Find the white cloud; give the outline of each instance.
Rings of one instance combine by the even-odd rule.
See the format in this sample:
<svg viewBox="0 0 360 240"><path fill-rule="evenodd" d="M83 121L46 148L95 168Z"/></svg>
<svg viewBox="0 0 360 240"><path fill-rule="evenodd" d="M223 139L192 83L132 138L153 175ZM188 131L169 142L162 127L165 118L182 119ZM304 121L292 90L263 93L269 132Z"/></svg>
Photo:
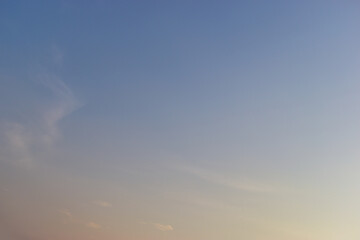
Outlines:
<svg viewBox="0 0 360 240"><path fill-rule="evenodd" d="M101 207L112 207L112 204L108 202L104 201L94 201L93 204L94 204Z"/></svg>

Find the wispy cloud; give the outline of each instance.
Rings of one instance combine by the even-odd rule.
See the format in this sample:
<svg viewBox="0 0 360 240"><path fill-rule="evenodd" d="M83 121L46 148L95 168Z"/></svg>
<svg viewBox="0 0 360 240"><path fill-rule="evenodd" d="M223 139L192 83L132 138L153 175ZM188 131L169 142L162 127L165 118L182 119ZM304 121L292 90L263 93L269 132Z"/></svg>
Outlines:
<svg viewBox="0 0 360 240"><path fill-rule="evenodd" d="M154 225L154 227L161 231L173 231L174 229L171 225L167 225L156 223L152 224Z"/></svg>
<svg viewBox="0 0 360 240"><path fill-rule="evenodd" d="M90 222L85 225L89 228L96 229L101 229L102 227L102 226L94 222Z"/></svg>
<svg viewBox="0 0 360 240"><path fill-rule="evenodd" d="M150 222L151 223L147 222L142 222L144 221L140 222L139 223L147 225L151 225L152 226L158 230L166 232L167 231L173 231L174 229L172 225L167 224L163 224Z"/></svg>
<svg viewBox="0 0 360 240"><path fill-rule="evenodd" d="M200 194L194 193L185 193L181 192L183 193L172 193L167 195L167 196L171 201L175 201L193 205L195 205L199 207L213 208L217 208L224 209L222 208L234 207L223 201L209 197L201 196Z"/></svg>
<svg viewBox="0 0 360 240"><path fill-rule="evenodd" d="M64 54L62 50L60 49L58 45L54 44L51 47L51 56L53 64L58 67L61 67L63 63Z"/></svg>
<svg viewBox="0 0 360 240"><path fill-rule="evenodd" d="M61 132L59 129L59 122L81 106L80 101L75 96L72 91L59 76L45 71L44 71L35 77L37 83L38 83L47 89L49 93L47 107L42 109L42 111L33 111L37 114L36 121L30 121L25 117L22 122L7 121L3 121L2 130L5 141L6 159L15 163L29 166L33 164L33 161L37 156L36 152L45 152L48 148L53 146L54 142L61 136ZM60 52L57 52L56 58L60 58ZM32 107L37 108L37 106Z"/></svg>
<svg viewBox="0 0 360 240"><path fill-rule="evenodd" d="M93 201L93 205L94 204L101 207L106 207L104 208L108 207L112 207L112 204L108 202L104 201Z"/></svg>
<svg viewBox="0 0 360 240"><path fill-rule="evenodd" d="M4 136L6 140L6 144L7 156L9 158L17 164L29 165L33 160L33 156L31 153L31 149L34 145L32 135L30 131L23 125L19 123L5 123L3 127L4 132Z"/></svg>
<svg viewBox="0 0 360 240"><path fill-rule="evenodd" d="M253 181L250 180L246 178L242 178L240 179L236 178L223 174L221 174L206 170L197 168L184 168L185 171L199 178L211 183L235 189L241 191L251 192L256 193L264 193L273 192L274 188L271 186Z"/></svg>
<svg viewBox="0 0 360 240"><path fill-rule="evenodd" d="M58 212L63 216L65 216L69 218L72 218L73 215L72 214L68 209L59 209Z"/></svg>
<svg viewBox="0 0 360 240"><path fill-rule="evenodd" d="M96 229L102 229L105 228L101 225L93 221L87 221L76 216L75 217L71 211L67 209L59 209L58 212L62 218L64 224L72 224L89 228Z"/></svg>
<svg viewBox="0 0 360 240"><path fill-rule="evenodd" d="M51 90L55 98L53 106L44 111L42 118L43 130L44 128L43 139L44 143L51 144L54 140L58 138L60 134L58 125L61 120L71 113L80 106L80 103L74 95L70 88L56 75L45 74L41 74L38 78L40 82Z"/></svg>

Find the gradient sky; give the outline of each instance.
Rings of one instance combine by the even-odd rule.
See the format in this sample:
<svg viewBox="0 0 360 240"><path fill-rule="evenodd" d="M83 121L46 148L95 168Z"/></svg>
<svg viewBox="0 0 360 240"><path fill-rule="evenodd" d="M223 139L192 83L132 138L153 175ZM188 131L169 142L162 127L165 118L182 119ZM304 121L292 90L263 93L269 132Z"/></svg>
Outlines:
<svg viewBox="0 0 360 240"><path fill-rule="evenodd" d="M356 1L201 1L0 1L0 239L6 240L259 240L360 240L360 147L360 4Z"/></svg>

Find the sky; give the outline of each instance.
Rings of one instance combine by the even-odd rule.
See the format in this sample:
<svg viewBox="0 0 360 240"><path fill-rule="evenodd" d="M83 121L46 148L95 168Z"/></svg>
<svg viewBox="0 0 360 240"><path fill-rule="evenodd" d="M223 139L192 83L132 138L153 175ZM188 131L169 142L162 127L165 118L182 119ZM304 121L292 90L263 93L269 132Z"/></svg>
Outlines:
<svg viewBox="0 0 360 240"><path fill-rule="evenodd" d="M218 240L360 240L360 178L359 173L360 107L360 3L351 0L275 1L140 1L4 1L0 5L0 240Z"/></svg>

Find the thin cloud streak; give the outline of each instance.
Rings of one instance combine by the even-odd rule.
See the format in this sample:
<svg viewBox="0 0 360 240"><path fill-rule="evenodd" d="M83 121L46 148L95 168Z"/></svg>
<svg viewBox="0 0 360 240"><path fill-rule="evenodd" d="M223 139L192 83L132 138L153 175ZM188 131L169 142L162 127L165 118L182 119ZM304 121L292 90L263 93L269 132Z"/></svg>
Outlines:
<svg viewBox="0 0 360 240"><path fill-rule="evenodd" d="M97 229L102 229L103 227L103 226L93 221L85 221L75 216L67 209L59 209L58 211L60 215L63 219L62 219L64 224L65 222L66 224L70 223L76 225L80 225L88 228Z"/></svg>
<svg viewBox="0 0 360 240"><path fill-rule="evenodd" d="M256 183L247 179L241 180L229 177L230 176L223 175L213 172L201 169L195 168L185 168L185 172L189 173L199 178L211 183L218 185L224 186L241 191L251 192L256 193L267 193L275 191L273 187L263 184Z"/></svg>
<svg viewBox="0 0 360 240"><path fill-rule="evenodd" d="M139 223L147 225L151 225L152 226L158 230L165 232L169 231L173 231L174 229L175 228L171 225L167 224L163 224L151 222L150 223L148 222L142 222L144 221L140 222Z"/></svg>
<svg viewBox="0 0 360 240"><path fill-rule="evenodd" d="M156 223L152 224L156 227L155 228L159 229L158 230L166 232L167 231L173 231L174 229L171 225L167 225Z"/></svg>
<svg viewBox="0 0 360 240"><path fill-rule="evenodd" d="M102 227L102 226L94 222L90 222L85 225L89 228L96 229L101 229Z"/></svg>
<svg viewBox="0 0 360 240"><path fill-rule="evenodd" d="M187 204L195 205L199 207L214 208L221 209L231 207L230 205L225 203L222 201L207 197L206 197L191 193L185 193L187 194L181 193L172 193L174 194L169 194L168 197L171 201L175 201Z"/></svg>
<svg viewBox="0 0 360 240"><path fill-rule="evenodd" d="M73 217L72 213L67 209L59 209L58 211L61 215L71 218Z"/></svg>
<svg viewBox="0 0 360 240"><path fill-rule="evenodd" d="M112 204L108 202L104 201L93 201L93 205L94 204L98 206L106 208L111 207L112 207Z"/></svg>

